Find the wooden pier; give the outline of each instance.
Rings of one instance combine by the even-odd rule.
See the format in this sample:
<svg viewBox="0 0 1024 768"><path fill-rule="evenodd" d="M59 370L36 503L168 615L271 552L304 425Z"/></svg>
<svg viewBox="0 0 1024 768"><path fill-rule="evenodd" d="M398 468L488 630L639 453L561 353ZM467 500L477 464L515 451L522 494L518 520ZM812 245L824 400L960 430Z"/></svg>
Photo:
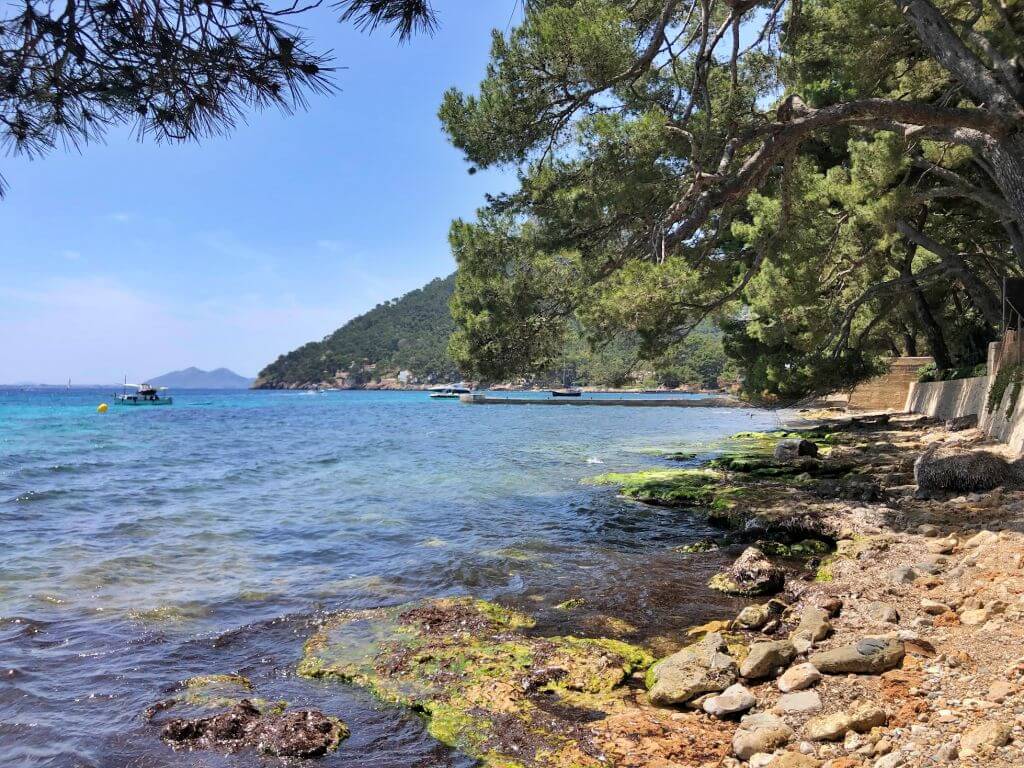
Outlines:
<svg viewBox="0 0 1024 768"><path fill-rule="evenodd" d="M548 397L498 397L482 394L472 393L459 395L460 402L466 404L489 405L556 405L579 406L630 407L720 408L735 408L750 407L747 403L728 397L686 398L664 398L644 397L626 398Z"/></svg>

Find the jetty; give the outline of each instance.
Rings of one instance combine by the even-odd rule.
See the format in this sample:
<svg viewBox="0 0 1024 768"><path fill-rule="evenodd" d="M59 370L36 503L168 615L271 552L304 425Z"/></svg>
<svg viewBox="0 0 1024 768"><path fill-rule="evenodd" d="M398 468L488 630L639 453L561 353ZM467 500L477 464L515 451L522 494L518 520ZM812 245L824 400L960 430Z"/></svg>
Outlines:
<svg viewBox="0 0 1024 768"><path fill-rule="evenodd" d="M567 406L630 407L721 408L751 407L746 403L730 397L684 398L620 397L610 398L606 397L598 398L512 397L504 397L475 393L459 395L460 403L478 405L534 405Z"/></svg>

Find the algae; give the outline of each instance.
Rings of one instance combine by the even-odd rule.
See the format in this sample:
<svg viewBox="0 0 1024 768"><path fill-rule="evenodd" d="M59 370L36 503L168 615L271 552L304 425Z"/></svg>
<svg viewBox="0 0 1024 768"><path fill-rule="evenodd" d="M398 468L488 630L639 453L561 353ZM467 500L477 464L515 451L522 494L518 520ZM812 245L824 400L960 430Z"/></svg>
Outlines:
<svg viewBox="0 0 1024 768"><path fill-rule="evenodd" d="M628 676L649 666L654 660L645 650L618 640L536 636L522 632L534 626L532 618L486 601L463 598L445 598L403 606L339 614L307 642L298 671L302 676L345 681L367 688L386 701L411 707L426 716L428 732L440 741L458 749L494 768L511 765L596 767L602 763L579 750L577 744L587 742L588 721L577 716L579 710L604 714L626 707Z"/></svg>

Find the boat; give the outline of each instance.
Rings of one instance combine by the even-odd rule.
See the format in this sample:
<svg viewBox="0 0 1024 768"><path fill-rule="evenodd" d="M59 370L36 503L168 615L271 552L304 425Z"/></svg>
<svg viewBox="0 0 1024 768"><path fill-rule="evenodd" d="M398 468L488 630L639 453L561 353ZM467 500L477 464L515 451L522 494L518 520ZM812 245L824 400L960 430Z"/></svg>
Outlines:
<svg viewBox="0 0 1024 768"><path fill-rule="evenodd" d="M135 393L123 392L114 396L115 404L130 406L141 406L170 405L174 401L170 395L159 394L168 389L164 387L154 387L149 384L125 384L125 387L136 387Z"/></svg>
<svg viewBox="0 0 1024 768"><path fill-rule="evenodd" d="M575 388L565 388L561 389L550 390L551 395L554 397L582 397L582 390Z"/></svg>
<svg viewBox="0 0 1024 768"><path fill-rule="evenodd" d="M441 385L430 388L430 398L435 399L457 399L463 394L470 394L473 390L461 384L451 385Z"/></svg>

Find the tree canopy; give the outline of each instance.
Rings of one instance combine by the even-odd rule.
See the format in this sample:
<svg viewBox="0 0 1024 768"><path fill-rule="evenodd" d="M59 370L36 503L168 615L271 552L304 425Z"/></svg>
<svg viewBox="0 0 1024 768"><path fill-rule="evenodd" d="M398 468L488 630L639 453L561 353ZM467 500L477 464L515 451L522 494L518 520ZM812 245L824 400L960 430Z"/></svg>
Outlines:
<svg viewBox="0 0 1024 768"><path fill-rule="evenodd" d="M113 125L133 125L138 136L163 141L193 140L230 130L248 109L276 106L286 111L305 105L307 94L331 91L332 60L327 53L318 51L295 21L321 1L272 4L257 0L187 0L178 4L155 0L67 0L58 3L35 0L9 0L0 12L0 145L10 152L39 156L61 145L79 147L101 137ZM435 28L436 18L428 0L337 0L340 18L365 29L389 25L401 39Z"/></svg>
<svg viewBox="0 0 1024 768"><path fill-rule="evenodd" d="M1019 2L989 0L548 0L529 3L524 21L507 35L494 32L491 60L477 93L447 92L439 113L450 138L475 168L506 164L519 169L519 190L491 198L474 222L455 222L450 234L459 269L453 312L459 326L451 347L459 364L495 378L546 365L558 353L567 325L578 321L595 344L624 332L637 334L649 359L668 354L710 317L726 330L726 349L744 368L749 390L788 397L843 384L873 371L884 353L932 354L941 368L976 362L1000 323L999 280L1024 265L1024 79L1021 67L1022 15Z"/></svg>

